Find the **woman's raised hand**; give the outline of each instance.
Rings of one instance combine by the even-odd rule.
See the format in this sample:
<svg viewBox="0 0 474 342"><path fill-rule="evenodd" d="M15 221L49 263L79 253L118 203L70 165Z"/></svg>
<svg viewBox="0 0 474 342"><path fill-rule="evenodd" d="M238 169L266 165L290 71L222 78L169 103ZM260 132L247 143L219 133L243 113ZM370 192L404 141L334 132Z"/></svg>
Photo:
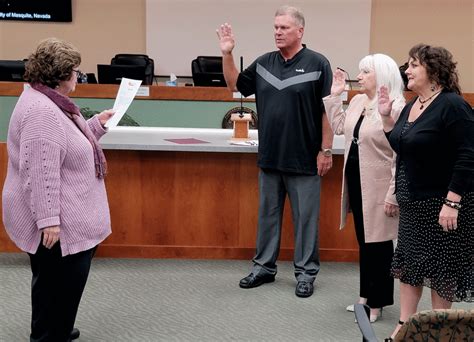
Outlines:
<svg viewBox="0 0 474 342"><path fill-rule="evenodd" d="M388 88L384 85L382 85L378 91L378 110L381 116L390 116L392 109L392 105L394 100L390 100Z"/></svg>
<svg viewBox="0 0 474 342"><path fill-rule="evenodd" d="M337 96L341 95L345 88L345 76L344 72L339 69L336 69L333 73L333 80L331 90L331 95L333 96Z"/></svg>

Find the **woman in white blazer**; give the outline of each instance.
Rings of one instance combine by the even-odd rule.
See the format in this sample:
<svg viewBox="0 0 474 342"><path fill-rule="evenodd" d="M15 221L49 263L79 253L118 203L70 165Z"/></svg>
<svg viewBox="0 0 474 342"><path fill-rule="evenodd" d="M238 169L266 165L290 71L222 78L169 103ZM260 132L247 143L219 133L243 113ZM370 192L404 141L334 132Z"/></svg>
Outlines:
<svg viewBox="0 0 474 342"><path fill-rule="evenodd" d="M387 86L393 105L391 114L396 121L405 103L403 92L403 83L398 66L391 57L381 54L375 54L364 57L359 64L360 73L357 77L361 93L353 97L349 104L348 108L344 110L341 95L345 87L344 73L340 70L335 71L330 95L323 99L326 111L335 135L345 135L345 146L340 228L344 228L348 212L353 211L354 224L359 247L360 269L360 296L359 303L366 303L371 309L370 319L373 323L381 316L382 308L393 304L394 279L389 275L393 254L393 240L397 238L398 226L398 207L394 192L395 156L383 131L381 118L378 111L377 92L382 85ZM346 310L353 311L353 305L349 305Z"/></svg>

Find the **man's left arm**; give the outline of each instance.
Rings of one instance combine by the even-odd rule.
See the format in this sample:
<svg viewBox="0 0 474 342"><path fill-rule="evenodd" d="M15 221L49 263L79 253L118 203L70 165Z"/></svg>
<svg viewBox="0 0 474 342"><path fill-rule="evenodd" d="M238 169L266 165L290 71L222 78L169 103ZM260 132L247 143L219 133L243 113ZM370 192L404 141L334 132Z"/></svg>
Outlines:
<svg viewBox="0 0 474 342"><path fill-rule="evenodd" d="M322 140L321 149L317 156L317 167L319 176L323 176L331 169L332 165L332 151L333 139L334 135L329 123L329 120L326 113L323 111L322 120Z"/></svg>
<svg viewBox="0 0 474 342"><path fill-rule="evenodd" d="M323 111L321 119L322 121L322 140L321 149L317 156L317 167L319 176L323 176L331 169L332 165L332 151L333 139L334 135L330 125L329 119L324 109L324 107L322 104L322 111ZM323 66L322 71L322 81L321 98L322 98L330 94L331 90L332 82L332 72L331 67L329 61L326 61Z"/></svg>

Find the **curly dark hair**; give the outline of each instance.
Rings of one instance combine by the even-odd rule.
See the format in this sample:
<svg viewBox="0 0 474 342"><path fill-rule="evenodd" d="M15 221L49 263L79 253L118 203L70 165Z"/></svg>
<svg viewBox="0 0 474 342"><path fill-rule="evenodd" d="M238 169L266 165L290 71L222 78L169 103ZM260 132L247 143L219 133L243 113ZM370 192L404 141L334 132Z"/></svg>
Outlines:
<svg viewBox="0 0 474 342"><path fill-rule="evenodd" d="M410 57L419 61L426 69L429 79L433 82L441 86L446 90L461 94L461 89L459 85L459 78L456 66L457 63L453 61L453 55L446 49L442 47L435 47L425 44L418 44L410 49L409 54Z"/></svg>
<svg viewBox="0 0 474 342"><path fill-rule="evenodd" d="M73 68L79 66L81 62L81 57L79 51L71 44L56 38L48 38L41 41L34 52L29 56L25 66L25 80L30 83L40 83L53 88L57 87L60 81L68 80L73 72Z"/></svg>

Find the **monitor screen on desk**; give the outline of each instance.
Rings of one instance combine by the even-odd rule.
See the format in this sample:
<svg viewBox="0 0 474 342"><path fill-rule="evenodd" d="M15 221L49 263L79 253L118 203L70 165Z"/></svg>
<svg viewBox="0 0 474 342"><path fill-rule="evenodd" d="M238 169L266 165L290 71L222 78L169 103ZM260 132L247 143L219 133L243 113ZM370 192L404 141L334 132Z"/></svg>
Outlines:
<svg viewBox="0 0 474 342"><path fill-rule="evenodd" d="M195 86L211 87L226 87L226 84L223 73L201 72L203 73L194 73L193 77L193 81Z"/></svg>
<svg viewBox="0 0 474 342"><path fill-rule="evenodd" d="M121 80L123 77L136 80L140 80L144 81L146 76L146 66L136 65L105 65L97 64L98 80L99 84L120 84Z"/></svg>
<svg viewBox="0 0 474 342"><path fill-rule="evenodd" d="M25 72L25 61L17 60L0 60L0 81L19 82L25 82L23 77Z"/></svg>

